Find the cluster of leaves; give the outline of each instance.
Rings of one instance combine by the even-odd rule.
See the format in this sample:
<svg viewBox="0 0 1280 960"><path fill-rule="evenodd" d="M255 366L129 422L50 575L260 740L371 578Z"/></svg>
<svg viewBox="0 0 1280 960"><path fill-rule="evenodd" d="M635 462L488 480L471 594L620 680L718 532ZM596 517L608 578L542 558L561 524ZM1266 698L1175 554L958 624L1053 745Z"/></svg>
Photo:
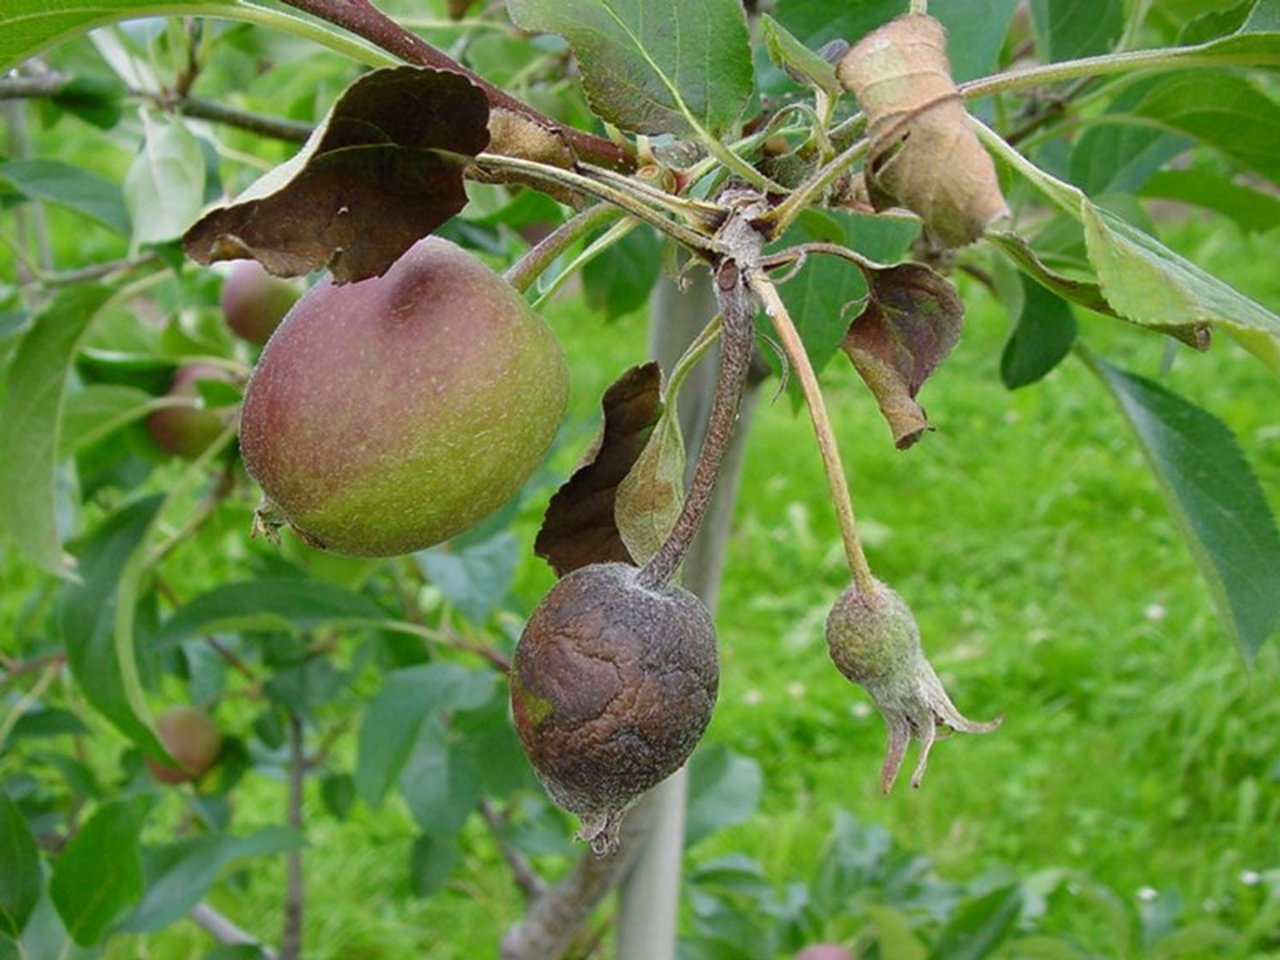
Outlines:
<svg viewBox="0 0 1280 960"><path fill-rule="evenodd" d="M1280 66L1280 20L1274 0L1221 5L1194 17L1178 2L1155 2L1141 24L1110 0L1085 22L1068 3L1039 0L1016 22L1014 0L936 2L960 96L974 103L1014 218L982 245L947 252L947 227L888 177L861 195L848 174L891 165L903 146L864 121L821 48L832 39L856 40L903 11L897 0L850 5L784 0L753 24L764 52L756 59L738 0L690 3L509 0L515 24L564 38L532 44L506 22L451 26L443 33L471 69L511 88L504 94L444 68L428 47L310 1L293 4L363 36L232 0L197 0L185 10L279 27L281 36L219 21L143 21L50 49L102 20L72 3L13 0L0 15L0 69L47 50L42 69L8 77L50 128L14 137L48 144L70 129L58 160L15 152L0 159L0 202L31 231L53 224L52 248L16 243L15 283L0 286L0 359L7 365L0 433L0 513L7 594L25 597L6 640L0 807L0 949L35 958L98 949L112 930L157 931L185 915L244 858L298 854L302 823L245 833L235 829L231 798L250 771L318 781L329 814L344 818L357 800L375 810L397 792L418 829L408 860L418 894L438 891L463 853L463 825L480 810L502 847L520 860L569 851L519 752L496 677L510 652L518 542L505 528L519 504L451 545L396 562L358 562L244 541L254 500L227 433L192 464L167 460L143 430L179 364L209 358L243 375L254 355L225 330L215 308L216 276L186 265L250 254L284 274L326 267L346 280L377 274L414 239L433 230L508 261L527 247L520 231L558 226L569 212L546 195L491 183L534 183L564 202L621 193L628 219L597 224L533 290L543 299L580 270L587 299L609 317L638 307L677 245L714 260L726 182L771 195L776 263L797 273L779 288L815 370L845 352L876 396L900 446L919 440L928 424L914 397L959 336L961 305L942 269L962 268L990 281L1013 321L1000 372L1009 388L1029 386L1074 352L1117 400L1160 479L1238 646L1251 655L1280 623L1280 542L1265 498L1226 427L1186 400L1097 356L1082 343L1089 324L1109 316L1202 348L1219 329L1280 370L1280 319L1161 245L1143 199L1177 199L1262 231L1280 223L1275 149L1280 113L1270 89L1239 67ZM680 500L683 453L673 388L640 366L609 390L601 446L553 502L538 547L557 569L650 554ZM716 939L760 949L797 946L854 891L896 901L886 852L858 860L866 834L842 825L820 884L781 903L740 863L698 875L693 904L705 956ZM173 699L211 708L229 735L218 770L193 788L162 792L147 778L140 758L163 753L147 717ZM919 905L940 930L936 956L958 938L993 943L1032 914L1028 883L961 891L923 883ZM736 791L750 762L708 750L695 759L691 842ZM280 158L248 131L207 125L229 121L308 146L248 190L246 152ZM885 956L922 956L900 918L868 911ZM223 97L247 76L241 95L278 115L222 109L192 92L201 83ZM239 401L239 384L204 382L202 403L230 415ZM104 16L112 22L172 7L147 0L118 0ZM341 55L299 58L283 34L301 35ZM652 140L617 143L592 132L597 119ZM982 78L1032 52L1051 67ZM1170 48L1135 61L1106 55L1139 43ZM582 75L581 92L560 82L571 52ZM742 924L751 911L782 920L775 931ZM145 824L172 827L171 839L143 841ZM882 205L910 205L933 229L922 237L918 219ZM333 746L356 727L354 760ZM65 671L73 693L50 690ZM238 197L200 218L206 203Z"/></svg>
<svg viewBox="0 0 1280 960"><path fill-rule="evenodd" d="M837 817L814 873L807 882L793 882L779 893L757 862L737 854L700 862L689 874L695 933L683 941L684 954L693 960L768 959L797 952L810 943L838 943L848 946L853 954L887 960L974 960L1012 956L1040 960L1085 960L1114 954L1163 958L1194 956L1246 957L1267 948L1280 901L1270 896L1244 926L1232 926L1194 909L1174 890L1146 889L1128 898L1088 877L1053 868L1027 877L996 867L962 885L939 880L928 857L900 846L884 830L841 812ZM1106 949L1094 949L1077 936L1061 933L1060 913L1090 916L1105 935Z"/></svg>

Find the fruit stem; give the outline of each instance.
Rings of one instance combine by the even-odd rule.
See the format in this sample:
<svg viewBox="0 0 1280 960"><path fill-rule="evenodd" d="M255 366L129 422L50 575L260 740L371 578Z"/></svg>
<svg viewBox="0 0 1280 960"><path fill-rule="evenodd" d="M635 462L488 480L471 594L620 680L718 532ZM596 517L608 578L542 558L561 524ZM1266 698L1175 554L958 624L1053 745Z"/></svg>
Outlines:
<svg viewBox="0 0 1280 960"><path fill-rule="evenodd" d="M814 371L800 337L774 284L763 272L752 272L748 279L751 288L761 300L786 353L798 376L816 435L829 489L839 522L849 568L859 591L868 592L874 588L874 580L857 532L855 514L848 484L840 458L837 442Z"/></svg>
<svg viewBox="0 0 1280 960"><path fill-rule="evenodd" d="M667 584L679 568L697 532L712 496L720 468L735 425L749 370L754 341L754 302L748 293L744 273L735 259L724 259L715 270L716 293L720 305L722 344L714 400L708 419L706 433L681 511L666 539L638 575L640 584L650 588Z"/></svg>
<svg viewBox="0 0 1280 960"><path fill-rule="evenodd" d="M622 215L623 210L606 203L599 203L580 212L562 224L535 245L518 261L505 272L504 279L521 294L569 247L582 236Z"/></svg>

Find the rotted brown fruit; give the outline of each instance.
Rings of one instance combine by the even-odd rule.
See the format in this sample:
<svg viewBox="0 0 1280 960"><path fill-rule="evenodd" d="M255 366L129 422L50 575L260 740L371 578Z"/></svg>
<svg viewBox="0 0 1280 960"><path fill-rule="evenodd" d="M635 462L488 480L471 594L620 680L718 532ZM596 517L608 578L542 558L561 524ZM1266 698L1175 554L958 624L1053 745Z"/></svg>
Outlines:
<svg viewBox="0 0 1280 960"><path fill-rule="evenodd" d="M156 718L155 727L160 741L172 758L177 762L177 766L170 766L150 757L145 758L147 766L156 781L168 784L179 784L197 780L213 766L221 750L221 736L215 724L207 714L194 707L171 707Z"/></svg>
<svg viewBox="0 0 1280 960"><path fill-rule="evenodd" d="M606 853L616 845L619 820L637 797L676 771L688 759L710 720L718 689L718 668L714 626L707 608L692 594L676 586L644 586L637 568L617 562L584 566L561 579L535 610L516 647L511 676L511 700L518 735L550 797L582 820L579 838L590 842L595 853Z"/></svg>
<svg viewBox="0 0 1280 960"><path fill-rule="evenodd" d="M146 422L147 430L154 441L164 452L193 461L208 448L228 425L225 413L205 406L199 395L198 382L204 380L230 382L235 379L226 369L207 364L192 364L178 367L165 397L181 401L180 405L165 407L150 414Z"/></svg>
<svg viewBox="0 0 1280 960"><path fill-rule="evenodd" d="M826 623L826 637L831 658L843 675L864 687L876 703L888 727L888 746L881 776L882 791L890 791L905 757L906 746L914 736L921 744L917 765L910 783L918 788L926 771L929 754L935 740L952 732L987 733L1000 726L1001 717L989 722L973 722L961 715L950 699L922 649L917 621L902 597L882 582L873 578L870 588L864 591L854 583L843 592L831 610Z"/></svg>
<svg viewBox="0 0 1280 960"><path fill-rule="evenodd" d="M262 488L268 504L313 545L352 555L385 556L414 552L450 538L495 510L516 493L545 454L561 422L567 398L568 372L562 350L549 328L512 287L471 255L441 238L428 238L415 245L382 276L341 286L321 281L299 300L269 341L250 380L242 410L240 444L246 467Z"/></svg>
<svg viewBox="0 0 1280 960"><path fill-rule="evenodd" d="M243 260L234 262L223 283L220 300L225 321L230 329L244 340L260 345L266 342L299 297L299 289L290 281L270 275L256 260Z"/></svg>

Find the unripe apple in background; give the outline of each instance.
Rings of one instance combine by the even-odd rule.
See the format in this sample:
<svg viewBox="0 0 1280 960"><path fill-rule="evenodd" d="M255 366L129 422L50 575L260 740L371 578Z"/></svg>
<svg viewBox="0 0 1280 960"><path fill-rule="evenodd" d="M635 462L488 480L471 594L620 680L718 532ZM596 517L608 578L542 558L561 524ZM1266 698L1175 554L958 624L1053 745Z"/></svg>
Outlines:
<svg viewBox="0 0 1280 960"><path fill-rule="evenodd" d="M300 292L293 282L271 275L255 260L242 260L234 262L222 286L221 305L226 323L233 332L246 341L260 345L265 343L300 296Z"/></svg>
<svg viewBox="0 0 1280 960"><path fill-rule="evenodd" d="M178 765L169 767L150 757L146 757L146 763L154 778L162 783L177 784L197 780L214 765L221 748L221 735L210 717L194 707L181 706L167 709L156 718L155 727L160 741Z"/></svg>
<svg viewBox="0 0 1280 960"><path fill-rule="evenodd" d="M227 420L222 413L204 406L200 398L197 383L202 380L217 380L231 383L234 378L227 370L209 364L192 364L178 368L166 396L173 398L188 398L190 403L157 410L149 415L146 423L148 431L155 442L165 452L190 460L196 459L225 429Z"/></svg>
<svg viewBox="0 0 1280 960"><path fill-rule="evenodd" d="M804 948L796 955L795 960L854 960L853 954L842 946L835 944L813 944Z"/></svg>
<svg viewBox="0 0 1280 960"><path fill-rule="evenodd" d="M242 412L240 442L246 466L270 502L308 543L342 553L383 557L416 551L450 538L494 511L517 492L541 460L557 432L567 402L568 372L562 349L549 328L513 287L473 256L442 238L425 238L409 250L383 276L341 286L322 280L298 301L266 346L248 385Z"/></svg>

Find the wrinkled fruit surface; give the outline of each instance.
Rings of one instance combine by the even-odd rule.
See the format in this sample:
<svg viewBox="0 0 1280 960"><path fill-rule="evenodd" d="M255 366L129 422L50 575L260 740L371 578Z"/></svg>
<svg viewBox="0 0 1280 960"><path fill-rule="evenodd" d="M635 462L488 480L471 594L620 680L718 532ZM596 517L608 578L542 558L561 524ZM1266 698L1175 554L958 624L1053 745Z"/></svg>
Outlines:
<svg viewBox="0 0 1280 960"><path fill-rule="evenodd" d="M201 711L191 707L174 707L163 712L156 720L156 730L161 742L172 757L178 762L178 766L166 766L148 756L147 765L155 779L166 784L177 784L196 780L212 767L221 749L221 735L210 717Z"/></svg>
<svg viewBox="0 0 1280 960"><path fill-rule="evenodd" d="M881 775L881 788L887 793L892 787L904 759L907 744L913 736L921 741L919 758L910 783L918 788L926 770L929 753L935 740L952 732L987 733L1000 725L1001 718L985 723L969 721L956 710L922 649L918 625L912 611L897 593L877 579L872 590L863 593L855 583L843 592L830 612L826 624L826 637L831 658L843 675L866 688L884 717L888 730L888 747Z"/></svg>
<svg viewBox="0 0 1280 960"><path fill-rule="evenodd" d="M241 420L241 448L246 466L272 505L311 544L354 555L387 556L421 550L461 532L503 504L519 489L546 452L562 419L568 392L568 372L562 350L549 328L505 281L465 251L439 238L428 238L415 245L381 277L341 286L322 281L296 304L266 346L248 386Z"/></svg>
<svg viewBox="0 0 1280 960"><path fill-rule="evenodd" d="M636 568L619 562L585 566L567 575L547 594L529 621L516 648L511 677L511 699L518 734L538 774L554 801L581 818L580 836L599 854L614 848L622 815L637 797L676 771L693 751L711 717L719 685L714 625L705 605L689 592L673 585L650 589L638 584Z"/></svg>
<svg viewBox="0 0 1280 960"><path fill-rule="evenodd" d="M299 297L299 290L289 281L272 276L255 260L242 260L233 264L222 286L220 301L225 321L230 329L242 339L260 345L266 342Z"/></svg>
<svg viewBox="0 0 1280 960"><path fill-rule="evenodd" d="M200 380L215 380L230 382L233 378L229 372L219 367L201 364L178 367L166 397L189 399L190 404L157 410L149 415L146 422L148 432L156 444L167 453L193 461L210 446L228 424L222 415L216 410L203 406L200 400L197 385Z"/></svg>

